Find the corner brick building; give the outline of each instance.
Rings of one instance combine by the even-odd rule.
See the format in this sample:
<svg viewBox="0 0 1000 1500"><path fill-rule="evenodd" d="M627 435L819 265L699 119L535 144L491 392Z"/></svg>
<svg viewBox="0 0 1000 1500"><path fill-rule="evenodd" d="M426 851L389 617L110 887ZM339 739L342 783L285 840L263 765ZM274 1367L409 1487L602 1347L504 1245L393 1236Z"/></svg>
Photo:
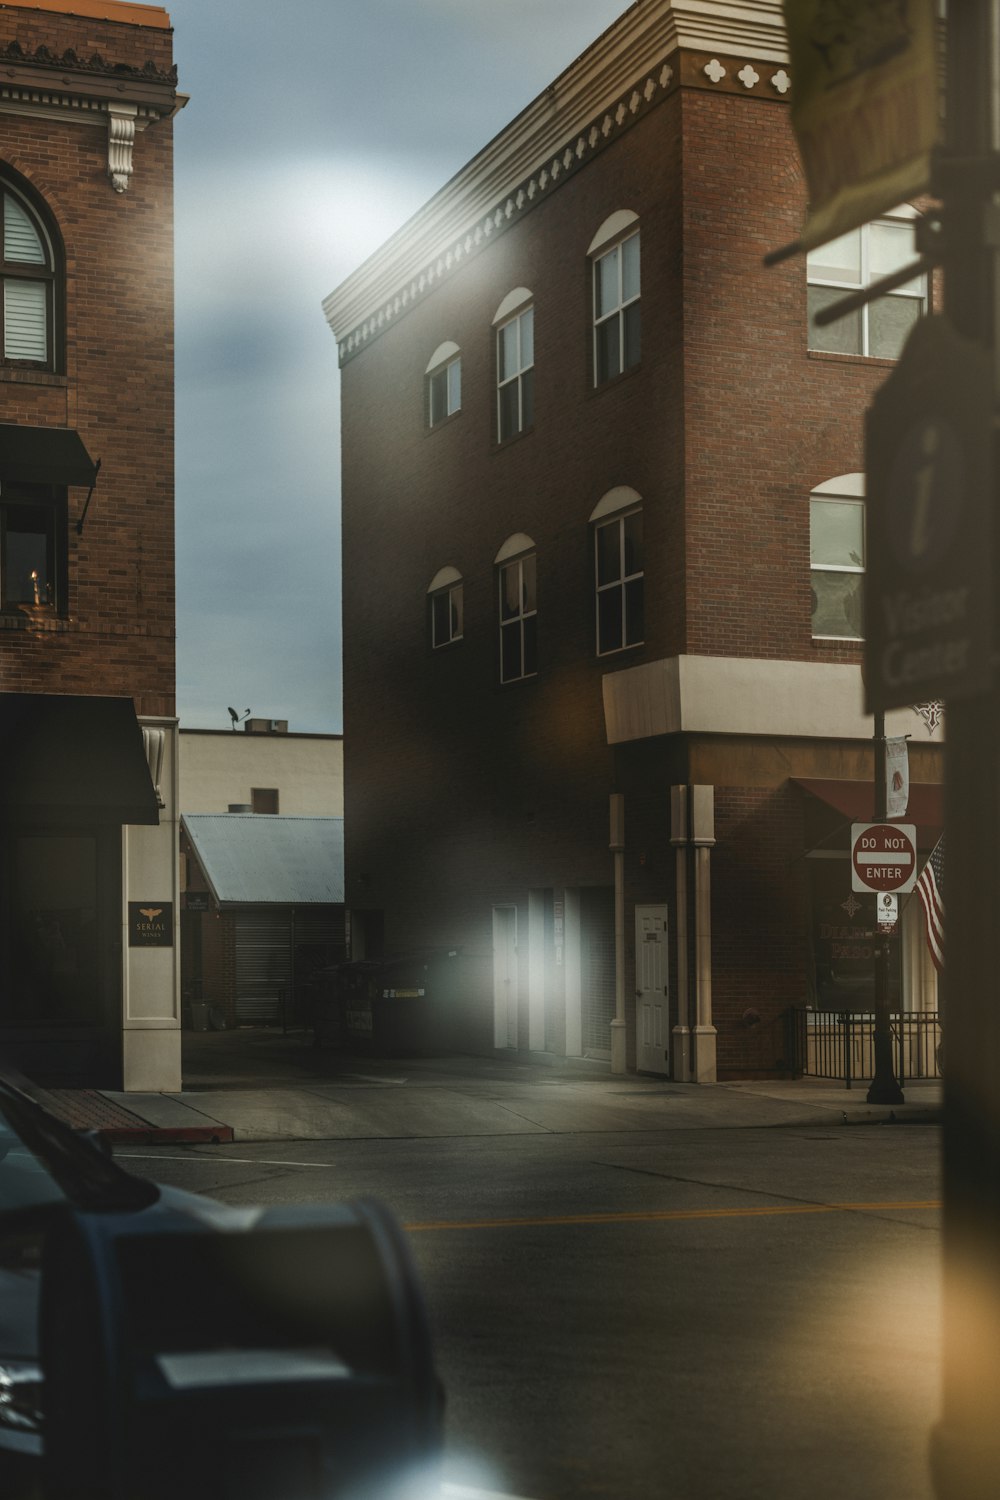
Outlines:
<svg viewBox="0 0 1000 1500"><path fill-rule="evenodd" d="M174 666L172 118L184 98L177 93L169 15L161 7L108 0L26 0L0 7L0 188L3 210L3 346L0 361L0 746L4 768L0 816L0 1049L36 1078L138 1089L180 1087L179 988L176 955L178 809Z"/></svg>
<svg viewBox="0 0 1000 1500"><path fill-rule="evenodd" d="M788 1018L795 1007L842 1008L869 1003L874 899L852 900L848 827L872 817L873 723L862 711L859 592L864 566L863 413L930 292L920 283L821 334L806 311L912 257L910 206L812 256L765 270L764 253L798 237L806 196L789 120L790 79L779 0L747 5L640 0L324 303L342 366L346 878L355 956L427 947L451 956L439 979L440 1013L453 1046L612 1057L644 1071L705 1080L794 1070ZM888 716L888 734L910 736L911 813L924 852L940 833L941 727L934 704ZM908 1009L935 1010L936 986L916 899L905 902L895 959L894 1000ZM616 977L625 1026L616 1024Z"/></svg>

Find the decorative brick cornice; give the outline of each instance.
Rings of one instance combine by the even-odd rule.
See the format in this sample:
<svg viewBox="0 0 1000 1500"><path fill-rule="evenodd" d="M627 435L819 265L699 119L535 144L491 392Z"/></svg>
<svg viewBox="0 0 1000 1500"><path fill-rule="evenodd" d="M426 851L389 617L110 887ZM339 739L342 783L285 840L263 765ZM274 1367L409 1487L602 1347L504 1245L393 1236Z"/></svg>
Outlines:
<svg viewBox="0 0 1000 1500"><path fill-rule="evenodd" d="M371 257L323 302L324 312L338 342L341 365L353 357L469 258L514 224L679 87L701 88L783 102L790 84L780 0L677 0L638 0L590 48Z"/></svg>
<svg viewBox="0 0 1000 1500"><path fill-rule="evenodd" d="M71 48L57 56L44 45L28 53L16 39L0 50L0 114L25 115L62 122L68 118L106 128L108 141L108 177L116 193L125 193L132 174L132 155L136 132L169 116L186 103L186 97L176 92L176 67L164 71L148 60L142 67L109 61L99 53L83 59Z"/></svg>
<svg viewBox="0 0 1000 1500"><path fill-rule="evenodd" d="M100 52L83 59L74 49L68 49L57 55L44 44L29 52L15 38L0 50L0 73L6 70L4 65L23 64L35 69L41 68L66 74L86 74L112 77L120 83L127 79L134 79L177 87L177 69L175 64L168 70L162 70L150 59L141 67L106 59Z"/></svg>

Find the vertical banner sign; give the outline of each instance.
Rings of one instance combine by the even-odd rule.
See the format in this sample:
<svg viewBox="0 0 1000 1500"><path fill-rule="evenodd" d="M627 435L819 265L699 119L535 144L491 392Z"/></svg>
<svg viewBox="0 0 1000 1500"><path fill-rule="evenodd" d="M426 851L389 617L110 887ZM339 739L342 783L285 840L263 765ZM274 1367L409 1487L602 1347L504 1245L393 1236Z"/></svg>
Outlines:
<svg viewBox="0 0 1000 1500"><path fill-rule="evenodd" d="M886 818L893 819L904 817L907 810L909 790L908 756L907 739L903 737L887 738L885 742L886 778Z"/></svg>
<svg viewBox="0 0 1000 1500"><path fill-rule="evenodd" d="M929 182L931 149L938 135L939 116L935 45L934 0L784 0L783 6L793 78L792 120L809 189L809 214L799 242L802 249L818 246L873 218L923 190Z"/></svg>

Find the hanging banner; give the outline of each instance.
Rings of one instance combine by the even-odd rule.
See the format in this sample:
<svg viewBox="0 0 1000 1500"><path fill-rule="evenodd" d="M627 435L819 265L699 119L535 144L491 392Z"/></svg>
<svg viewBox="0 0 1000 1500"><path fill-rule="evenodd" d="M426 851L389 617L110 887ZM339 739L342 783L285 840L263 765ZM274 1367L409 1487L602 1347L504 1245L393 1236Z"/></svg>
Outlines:
<svg viewBox="0 0 1000 1500"><path fill-rule="evenodd" d="M886 738L885 744L886 756L886 816L890 819L902 818L906 814L908 802L909 788L908 753L906 737Z"/></svg>
<svg viewBox="0 0 1000 1500"><path fill-rule="evenodd" d="M809 189L809 214L799 242L800 250L816 247L878 216L928 187L931 152L939 131L938 77L935 62L935 0L784 0L783 6L793 78L792 120Z"/></svg>

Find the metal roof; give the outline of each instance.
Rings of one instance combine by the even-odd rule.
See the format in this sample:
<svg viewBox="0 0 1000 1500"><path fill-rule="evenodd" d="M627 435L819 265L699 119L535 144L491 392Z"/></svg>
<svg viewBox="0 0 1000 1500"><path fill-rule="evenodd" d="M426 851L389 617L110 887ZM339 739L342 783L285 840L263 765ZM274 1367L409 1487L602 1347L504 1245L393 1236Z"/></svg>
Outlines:
<svg viewBox="0 0 1000 1500"><path fill-rule="evenodd" d="M343 818L255 814L200 814L182 816L181 823L214 898L220 906L336 904L344 903L344 849Z"/></svg>

